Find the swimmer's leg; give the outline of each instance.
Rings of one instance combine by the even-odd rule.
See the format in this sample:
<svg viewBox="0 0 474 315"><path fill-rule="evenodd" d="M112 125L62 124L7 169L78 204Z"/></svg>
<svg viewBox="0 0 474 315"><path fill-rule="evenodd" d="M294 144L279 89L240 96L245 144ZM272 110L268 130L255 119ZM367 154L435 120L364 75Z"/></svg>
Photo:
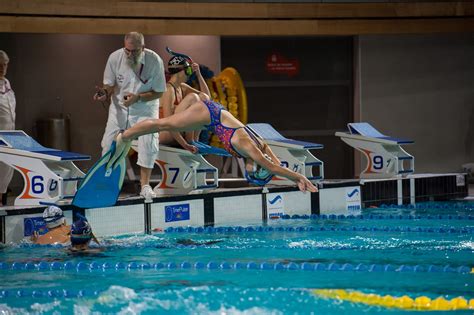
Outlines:
<svg viewBox="0 0 474 315"><path fill-rule="evenodd" d="M202 129L203 126L210 123L210 116L206 105L200 101L199 102L197 95L194 98L195 102L190 104L188 108L174 114L168 117L160 119L147 119L136 124L122 133L122 141L130 141L142 135L162 131L186 131ZM191 96L189 100L193 100Z"/></svg>

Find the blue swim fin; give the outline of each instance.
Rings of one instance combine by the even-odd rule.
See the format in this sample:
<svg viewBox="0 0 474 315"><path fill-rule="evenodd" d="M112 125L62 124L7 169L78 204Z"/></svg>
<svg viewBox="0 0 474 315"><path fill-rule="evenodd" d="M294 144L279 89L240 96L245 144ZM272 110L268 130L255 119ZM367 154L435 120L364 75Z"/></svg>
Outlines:
<svg viewBox="0 0 474 315"><path fill-rule="evenodd" d="M89 171L81 182L72 202L72 205L82 208L96 208L113 206L117 201L125 177L126 167L125 154L111 166L113 167L107 168L108 161L113 157L116 150L116 142L114 141L111 146L110 150L105 154L101 158Z"/></svg>

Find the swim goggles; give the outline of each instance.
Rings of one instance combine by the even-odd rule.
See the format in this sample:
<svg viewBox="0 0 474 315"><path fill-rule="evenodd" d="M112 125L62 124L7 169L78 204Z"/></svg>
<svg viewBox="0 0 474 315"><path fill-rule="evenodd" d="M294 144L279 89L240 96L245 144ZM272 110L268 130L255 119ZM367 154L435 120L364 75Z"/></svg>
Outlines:
<svg viewBox="0 0 474 315"><path fill-rule="evenodd" d="M186 75L189 76L191 76L193 74L193 70L191 66L184 66L186 67L168 68L168 72L171 74L174 74L179 73L179 72L184 70Z"/></svg>
<svg viewBox="0 0 474 315"><path fill-rule="evenodd" d="M259 186L263 186L270 182L273 177L273 174L269 171L261 166L254 162L252 171L250 171L250 172L246 170L244 175L248 182ZM263 155L270 161L272 161L272 159L266 154Z"/></svg>

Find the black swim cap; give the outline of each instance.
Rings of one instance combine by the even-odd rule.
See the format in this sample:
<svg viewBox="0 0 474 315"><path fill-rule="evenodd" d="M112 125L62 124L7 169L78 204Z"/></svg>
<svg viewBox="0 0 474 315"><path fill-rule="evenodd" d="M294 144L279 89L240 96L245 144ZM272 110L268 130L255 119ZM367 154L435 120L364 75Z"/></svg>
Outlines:
<svg viewBox="0 0 474 315"><path fill-rule="evenodd" d="M174 74L179 72L188 67L190 67L190 63L189 63L188 59L185 58L180 56L174 56L169 60L168 65L168 71L170 74Z"/></svg>

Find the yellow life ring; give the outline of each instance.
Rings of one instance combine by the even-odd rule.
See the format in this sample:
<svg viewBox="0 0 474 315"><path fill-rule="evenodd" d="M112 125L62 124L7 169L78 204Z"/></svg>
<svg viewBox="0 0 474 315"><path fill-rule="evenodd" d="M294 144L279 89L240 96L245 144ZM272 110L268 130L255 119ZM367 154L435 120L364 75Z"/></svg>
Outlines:
<svg viewBox="0 0 474 315"><path fill-rule="evenodd" d="M237 70L231 67L227 67L217 76L224 84L227 96L227 103L237 103L237 113L236 118L240 120L243 124L247 124L248 120L248 107L246 91L241 78Z"/></svg>

